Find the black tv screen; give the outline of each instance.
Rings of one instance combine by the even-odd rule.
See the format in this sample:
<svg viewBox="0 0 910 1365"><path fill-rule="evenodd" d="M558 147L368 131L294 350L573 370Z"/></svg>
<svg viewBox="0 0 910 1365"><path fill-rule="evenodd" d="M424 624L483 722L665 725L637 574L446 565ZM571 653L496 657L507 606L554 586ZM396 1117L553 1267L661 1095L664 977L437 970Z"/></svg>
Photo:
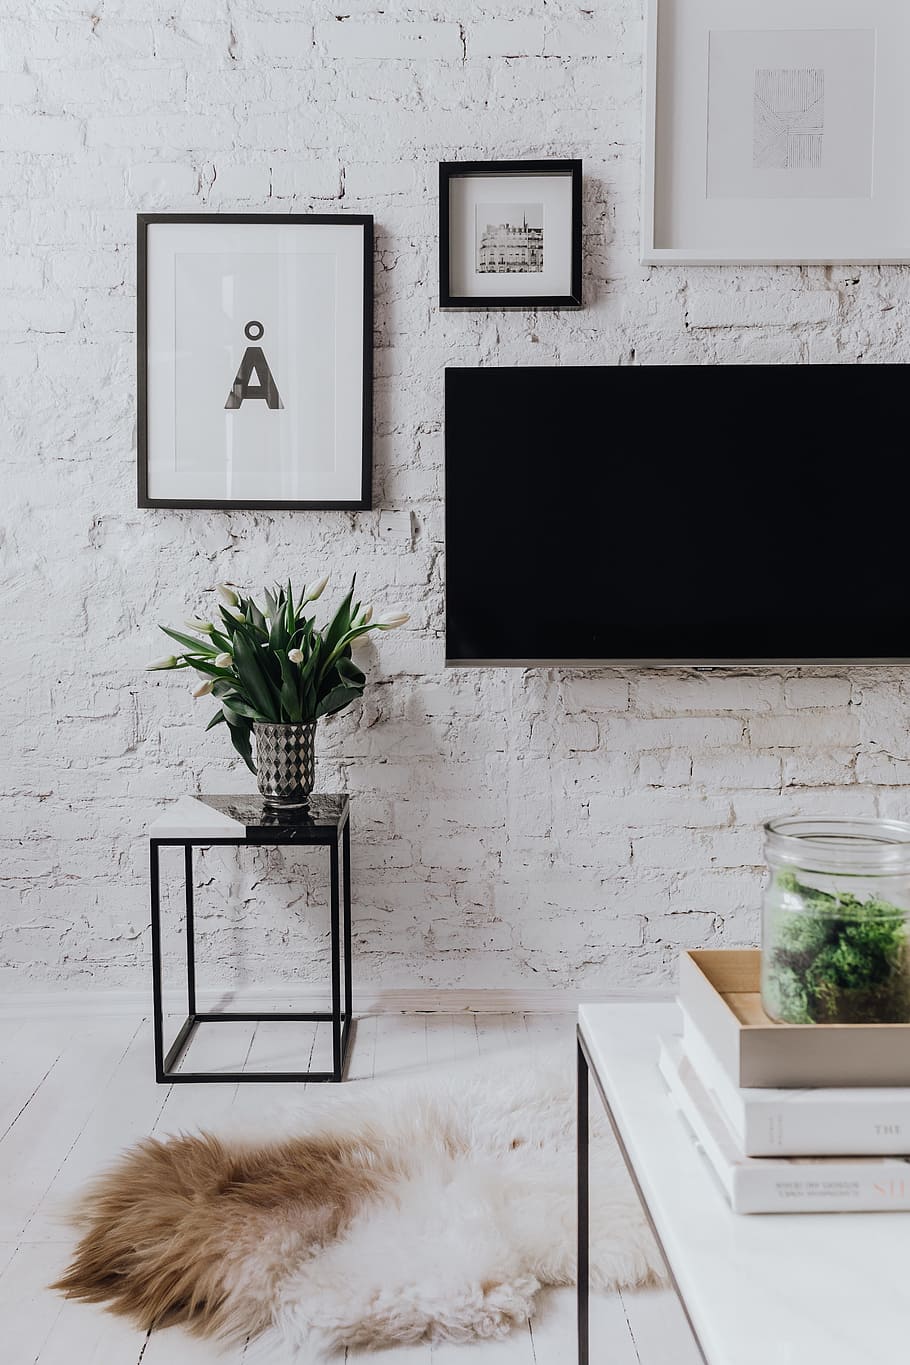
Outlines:
<svg viewBox="0 0 910 1365"><path fill-rule="evenodd" d="M900 429L904 366L829 366L451 368L445 375L446 538L446 654L450 664L503 664L629 662L656 663L906 662L910 654L908 459Z"/></svg>

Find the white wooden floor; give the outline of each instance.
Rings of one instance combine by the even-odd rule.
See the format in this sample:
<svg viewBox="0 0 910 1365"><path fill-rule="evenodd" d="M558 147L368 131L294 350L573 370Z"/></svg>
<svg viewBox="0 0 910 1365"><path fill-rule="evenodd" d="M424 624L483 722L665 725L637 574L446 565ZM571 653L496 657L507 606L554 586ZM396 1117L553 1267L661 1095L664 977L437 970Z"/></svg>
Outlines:
<svg viewBox="0 0 910 1365"><path fill-rule="evenodd" d="M140 1137L215 1123L229 1111L251 1113L288 1095L288 1086L238 1084L157 1086L153 1079L150 1021L100 1017L35 1021L0 1020L0 1360L6 1365L198 1365L219 1361L254 1365L258 1353L254 1344L222 1353L174 1328L143 1334L96 1308L66 1302L44 1288L64 1269L73 1240L60 1215L67 1199L125 1147ZM413 1075L463 1057L492 1055L539 1040L565 1037L568 1050L575 1021L569 1016L469 1015L382 1015L359 1019L349 1073L351 1079ZM387 1365L571 1365L575 1358L575 1292L561 1289L545 1295L534 1319L504 1342L474 1346L426 1346L372 1353L348 1353L347 1360ZM605 1365L681 1365L679 1337L667 1326L668 1294L646 1293L592 1300L592 1359ZM300 1065L301 1038L304 1042L304 1067L328 1068L328 1038L313 1025L224 1023L201 1028L190 1052L194 1065L235 1070L238 1060L256 1070Z"/></svg>

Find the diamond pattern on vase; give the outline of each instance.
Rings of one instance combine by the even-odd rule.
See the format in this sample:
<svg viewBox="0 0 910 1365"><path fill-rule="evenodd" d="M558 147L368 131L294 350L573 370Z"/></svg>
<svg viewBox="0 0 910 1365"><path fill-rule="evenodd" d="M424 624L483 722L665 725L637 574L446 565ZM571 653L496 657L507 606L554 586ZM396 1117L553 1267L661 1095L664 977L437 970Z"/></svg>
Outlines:
<svg viewBox="0 0 910 1365"><path fill-rule="evenodd" d="M316 724L257 724L253 726L256 743L257 779L260 792L265 800L277 803L299 803L305 801L313 789L315 778L315 759L314 744Z"/></svg>

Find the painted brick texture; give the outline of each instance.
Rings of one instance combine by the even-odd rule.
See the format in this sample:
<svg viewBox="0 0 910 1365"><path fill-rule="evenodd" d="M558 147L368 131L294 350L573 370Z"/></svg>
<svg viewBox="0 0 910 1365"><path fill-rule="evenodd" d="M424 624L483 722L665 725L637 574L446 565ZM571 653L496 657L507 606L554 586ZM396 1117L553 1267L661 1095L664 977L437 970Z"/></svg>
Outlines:
<svg viewBox="0 0 910 1365"><path fill-rule="evenodd" d="M6 15L0 36L0 386L6 433L2 444L3 672L7 705L0 793L0 983L9 991L47 984L143 987L147 980L146 812L183 791L247 789L251 782L217 732L208 736L183 679L140 672L162 648L153 625L206 609L221 578L250 585L333 570L338 585L356 565L366 595L411 607L411 626L364 651L371 681L363 704L321 730L320 785L353 795L357 977L370 985L606 988L668 981L679 946L749 943L757 935L763 816L796 809L910 815L908 679L902 670L731 672L443 670L441 369L451 364L822 362L908 361L907 272L899 269L644 269L637 263L642 24L632 0L464 1L349 0L339 18L311 0L131 0L79 11L59 0L37 0ZM376 512L362 515L141 512L135 508L134 216L137 211L374 212L377 225ZM436 305L436 165L440 159L579 156L585 160L585 310L575 313L441 315ZM198 858L201 957L208 984L324 980L327 931L320 855L210 850Z"/></svg>

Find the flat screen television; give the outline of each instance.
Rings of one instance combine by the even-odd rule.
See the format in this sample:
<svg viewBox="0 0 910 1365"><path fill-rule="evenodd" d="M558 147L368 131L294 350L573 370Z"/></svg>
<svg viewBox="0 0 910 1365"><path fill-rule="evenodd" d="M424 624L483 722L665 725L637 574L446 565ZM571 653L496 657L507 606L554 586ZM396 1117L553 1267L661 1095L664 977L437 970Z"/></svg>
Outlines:
<svg viewBox="0 0 910 1365"><path fill-rule="evenodd" d="M494 664L907 662L910 657L910 478L899 418L904 366L834 366L449 368L445 375L446 653L450 664Z"/></svg>

